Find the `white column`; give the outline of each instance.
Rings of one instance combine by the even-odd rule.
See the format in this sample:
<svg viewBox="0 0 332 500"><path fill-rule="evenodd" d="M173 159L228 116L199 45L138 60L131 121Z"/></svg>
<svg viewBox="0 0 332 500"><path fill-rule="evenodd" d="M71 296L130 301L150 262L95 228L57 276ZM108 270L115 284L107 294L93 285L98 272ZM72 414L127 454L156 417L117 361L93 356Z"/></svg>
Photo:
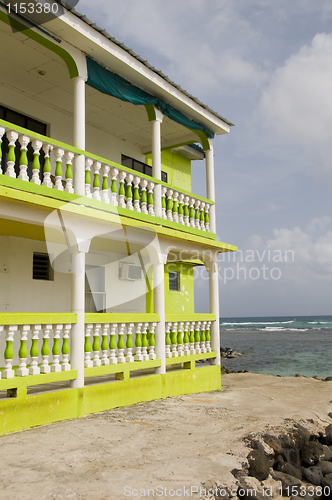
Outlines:
<svg viewBox="0 0 332 500"><path fill-rule="evenodd" d="M154 312L160 316L160 322L156 325L155 344L155 351L157 359L161 359L161 366L155 369L156 374L166 374L165 346L165 302L164 279L164 263L158 263L153 265L153 274L154 296Z"/></svg>
<svg viewBox="0 0 332 500"><path fill-rule="evenodd" d="M85 331L85 253L78 251L76 247L72 254L72 312L77 315L77 323L73 325L71 333L70 348L70 361L72 369L77 369L77 379L71 381L71 388L77 388L84 387L84 353Z"/></svg>
<svg viewBox="0 0 332 500"><path fill-rule="evenodd" d="M73 79L74 85L74 146L82 150L85 150L85 79L79 76ZM74 179L75 193L84 197L85 191L85 158L82 154L75 157L74 170Z"/></svg>
<svg viewBox="0 0 332 500"><path fill-rule="evenodd" d="M215 202L215 188L214 165L214 159L213 144L213 140L209 138L210 150L205 150L206 176L207 198L214 202ZM216 233L216 224L215 205L211 205L209 215L210 224L210 228L211 232Z"/></svg>
<svg viewBox="0 0 332 500"><path fill-rule="evenodd" d="M163 117L161 112L155 108L155 114L156 118L152 122L152 176L158 180L161 180L161 124ZM154 202L155 216L162 218L161 199L161 186L158 184L156 184L154 190Z"/></svg>
<svg viewBox="0 0 332 500"><path fill-rule="evenodd" d="M216 316L216 321L211 322L211 328L210 332L211 338L211 347L213 351L216 351L216 359L212 360L213 364L220 365L220 340L219 317L219 285L218 266L217 262L210 261L210 264L208 269L209 273L209 288L210 308L210 312Z"/></svg>

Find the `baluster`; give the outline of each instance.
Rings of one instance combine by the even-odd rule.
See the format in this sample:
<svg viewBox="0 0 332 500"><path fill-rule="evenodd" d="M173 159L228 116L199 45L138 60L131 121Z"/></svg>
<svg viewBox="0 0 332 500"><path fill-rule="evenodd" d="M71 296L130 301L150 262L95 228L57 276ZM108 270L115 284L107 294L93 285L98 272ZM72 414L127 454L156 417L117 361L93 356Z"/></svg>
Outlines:
<svg viewBox="0 0 332 500"><path fill-rule="evenodd" d="M199 209L201 202L200 200L196 200L195 203L195 225L196 229L200 229L200 211Z"/></svg>
<svg viewBox="0 0 332 500"><path fill-rule="evenodd" d="M109 195L108 176L109 170L110 172L110 168L108 165L104 164L102 167L102 175L103 179L102 186L102 190L101 201L108 203L110 202Z"/></svg>
<svg viewBox="0 0 332 500"><path fill-rule="evenodd" d="M196 354L195 343L195 322L191 322L190 325L190 333L189 337L190 347L190 355L195 354Z"/></svg>
<svg viewBox="0 0 332 500"><path fill-rule="evenodd" d="M65 155L66 163L66 172L65 176L66 180L65 192L70 193L74 193L73 180L72 166L72 162L75 154L70 151L66 151Z"/></svg>
<svg viewBox="0 0 332 500"><path fill-rule="evenodd" d="M184 335L183 339L184 347L184 355L188 355L190 354L189 341L189 331L190 323L188 322L187 321L184 325Z"/></svg>
<svg viewBox="0 0 332 500"><path fill-rule="evenodd" d="M197 354L199 354L201 353L200 342L200 330L201 322L196 322L195 325L195 350Z"/></svg>
<svg viewBox="0 0 332 500"><path fill-rule="evenodd" d="M20 135L19 137L19 141L21 145L21 151L19 165L20 172L18 178L25 181L29 181L29 178L27 174L28 163L27 152L27 148L30 141L29 137L25 135Z"/></svg>
<svg viewBox="0 0 332 500"><path fill-rule="evenodd" d="M167 220L172 221L173 221L173 210L172 212L173 206L173 200L172 196L173 194L173 190L169 188L167 190L167 208L166 212L167 216Z"/></svg>
<svg viewBox="0 0 332 500"><path fill-rule="evenodd" d="M205 231L205 213L204 209L205 205L205 202L201 202L200 219L200 229L204 231Z"/></svg>
<svg viewBox="0 0 332 500"><path fill-rule="evenodd" d="M32 342L30 350L31 363L29 369L29 375L39 375L40 373L40 369L38 366L39 348L38 346L39 336L42 328L41 325L34 325L34 327L32 331Z"/></svg>
<svg viewBox="0 0 332 500"><path fill-rule="evenodd" d="M15 373L12 367L14 353L13 350L14 333L18 329L16 325L11 325L6 328L6 348L4 354L5 363L5 367L1 374L4 379L9 379L14 378Z"/></svg>
<svg viewBox="0 0 332 500"><path fill-rule="evenodd" d="M196 225L195 218L195 213L194 206L195 200L194 198L190 198L189 213L189 215L190 227L195 228L195 223Z"/></svg>
<svg viewBox="0 0 332 500"><path fill-rule="evenodd" d="M126 208L125 197L125 179L127 175L128 174L124 171L120 171L119 176L119 206L122 208Z"/></svg>
<svg viewBox="0 0 332 500"><path fill-rule="evenodd" d="M140 198L139 189L140 177L135 175L134 180L133 198L134 206L134 210L138 212L141 212L140 203Z"/></svg>
<svg viewBox="0 0 332 500"><path fill-rule="evenodd" d="M210 232L210 225L209 216L210 204L206 204L205 207L205 228L207 232Z"/></svg>
<svg viewBox="0 0 332 500"><path fill-rule="evenodd" d="M149 338L149 358L150 360L154 360L156 359L155 348L155 331L157 324L158 323L151 323L150 327Z"/></svg>
<svg viewBox="0 0 332 500"><path fill-rule="evenodd" d="M164 186L161 187L161 191L162 209L162 217L163 219L167 220L166 207L166 196L167 188Z"/></svg>
<svg viewBox="0 0 332 500"><path fill-rule="evenodd" d="M113 324L111 325L110 336L110 340L109 347L110 351L109 362L112 366L113 365L117 364L117 359L115 355L116 353L116 334L117 324Z"/></svg>
<svg viewBox="0 0 332 500"><path fill-rule="evenodd" d="M135 325L133 324L135 323L130 323L127 327L127 331L126 350L126 362L129 363L134 362L134 358L132 354L133 347L132 336L133 332L132 331Z"/></svg>
<svg viewBox="0 0 332 500"><path fill-rule="evenodd" d="M30 330L30 325L23 325L19 327L20 335L20 339L19 360L20 360L18 369L16 371L16 376L20 376L23 377L28 375L29 371L26 365L27 363L28 350L27 349L27 341L28 333Z"/></svg>
<svg viewBox="0 0 332 500"><path fill-rule="evenodd" d="M63 329L63 325L62 324L59 324L55 325L55 330L53 342L53 347L52 351L53 359L51 369L52 372L60 372L61 370L61 366L59 362L60 354L60 336Z"/></svg>
<svg viewBox="0 0 332 500"><path fill-rule="evenodd" d="M58 190L63 191L62 176L63 176L62 165L62 160L65 152L62 148L59 148L55 149L56 162L55 177L56 180L54 188Z"/></svg>
<svg viewBox="0 0 332 500"><path fill-rule="evenodd" d="M91 191L91 169L93 162L94 161L90 158L86 158L85 161L85 196L89 198L93 197L92 196Z"/></svg>
<svg viewBox="0 0 332 500"><path fill-rule="evenodd" d="M148 184L148 214L152 216L155 216L154 205L154 200L153 196L154 188L155 184L153 182L149 181Z"/></svg>
<svg viewBox="0 0 332 500"><path fill-rule="evenodd" d="M7 136L9 143L9 149L7 157L7 168L5 174L6 175L10 177L15 178L16 176L15 170L14 168L16 159L15 156L15 145L16 141L18 138L18 133L17 133L13 131L9 131L7 132Z"/></svg>
<svg viewBox="0 0 332 500"><path fill-rule="evenodd" d="M189 209L189 196L186 195L184 198L184 224L189 227L190 226Z"/></svg>
<svg viewBox="0 0 332 500"><path fill-rule="evenodd" d="M111 194L110 203L115 206L118 206L117 189L117 180L119 172L117 168L113 167L115 168L112 168L111 179L112 179L111 186Z"/></svg>
<svg viewBox="0 0 332 500"><path fill-rule="evenodd" d="M5 128L0 126L0 174L2 174L4 173L2 169L2 139L5 133Z"/></svg>
<svg viewBox="0 0 332 500"><path fill-rule="evenodd" d="M211 338L210 331L211 321L209 321L207 322L206 331L206 352L211 352Z"/></svg>
<svg viewBox="0 0 332 500"><path fill-rule="evenodd" d="M172 353L172 357L178 357L177 344L177 322L173 322L175 323L172 323L171 334L171 341L172 347L171 345Z"/></svg>
<svg viewBox="0 0 332 500"><path fill-rule="evenodd" d="M93 338L93 344L92 348L93 352L93 366L101 366L101 361L99 355L100 348L99 337L101 326L101 324L96 324L94 325Z"/></svg>
<svg viewBox="0 0 332 500"><path fill-rule="evenodd" d="M118 337L118 341L117 345L118 351L118 355L117 360L118 358L118 363L125 363L126 361L124 354L124 346L125 348L123 337L124 335L125 323L122 323L119 328Z"/></svg>
<svg viewBox="0 0 332 500"><path fill-rule="evenodd" d="M147 205L147 196L146 191L148 182L147 180L143 178L140 182L142 192L141 195L141 210L143 214L148 214Z"/></svg>
<svg viewBox="0 0 332 500"><path fill-rule="evenodd" d="M179 194L177 191L173 191L173 204L172 211L173 221L178 223L179 222L179 218L178 209L179 211L178 200Z"/></svg>
<svg viewBox="0 0 332 500"><path fill-rule="evenodd" d="M100 191L100 183L99 174L100 176L101 163L98 161L94 161L93 166L94 175L93 186L93 191L92 198L96 200L101 200Z"/></svg>
<svg viewBox="0 0 332 500"><path fill-rule="evenodd" d="M68 371L72 368L69 362L69 355L70 351L69 342L69 336L72 325L70 324L65 324L64 327L63 339L62 350L62 359L61 370L64 371Z"/></svg>
<svg viewBox="0 0 332 500"><path fill-rule="evenodd" d="M49 358L50 351L49 346L49 339L50 331L52 330L52 326L53 325L49 324L47 325L43 325L43 343L41 351L42 358L42 362L40 367L40 371L42 374L46 374L50 373Z"/></svg>
<svg viewBox="0 0 332 500"><path fill-rule="evenodd" d="M202 353L206 353L206 330L205 332L206 324L207 323L205 320L203 323L202 321L201 334L201 351Z"/></svg>
<svg viewBox="0 0 332 500"><path fill-rule="evenodd" d="M85 327L85 336L84 353L85 351L84 360L84 366L85 368L89 368L93 366L93 362L91 359L91 341L90 337L92 329L93 329L93 324L86 324Z"/></svg>
<svg viewBox="0 0 332 500"><path fill-rule="evenodd" d="M180 357L184 355L183 348L184 350L183 341L183 327L184 323L182 322L179 323L177 338L178 350L178 356Z"/></svg>
<svg viewBox="0 0 332 500"><path fill-rule="evenodd" d="M133 174L128 173L127 176L127 184L126 203L126 208L130 210L133 210L133 205L132 200L133 196L132 187L132 182L134 177Z"/></svg>
<svg viewBox="0 0 332 500"><path fill-rule="evenodd" d="M43 180L42 185L47 187L52 188L51 173L51 169L50 154L53 148L53 146L49 144L45 143L43 146L43 148L45 155L45 159L43 171Z"/></svg>
<svg viewBox="0 0 332 500"><path fill-rule="evenodd" d="M107 356L108 352L108 343L107 339L109 327L109 324L104 324L102 328L102 336L101 349L102 353L101 360L101 365L109 365L109 360Z"/></svg>
<svg viewBox="0 0 332 500"><path fill-rule="evenodd" d="M38 140L34 140L32 141L33 153L32 172L32 176L31 183L39 185L41 184L40 177L40 150L42 147L42 141Z"/></svg>
<svg viewBox="0 0 332 500"><path fill-rule="evenodd" d="M184 223L184 208L183 203L184 199L184 195L185 194L179 193L179 201L178 218L178 222L183 225Z"/></svg>
<svg viewBox="0 0 332 500"><path fill-rule="evenodd" d="M147 331L149 324L150 323L145 323L143 324L142 333L142 353L143 361L145 361L149 359L149 357L147 351L148 344L147 337Z"/></svg>
<svg viewBox="0 0 332 500"><path fill-rule="evenodd" d="M167 358L171 358L172 356L171 349L170 351L171 341L170 331L172 324L170 322L166 324L165 333L165 346L166 344L165 357Z"/></svg>
<svg viewBox="0 0 332 500"><path fill-rule="evenodd" d="M135 336L135 347L136 347L134 359L136 361L143 361L142 351L142 347L141 334L142 323L137 323L136 327Z"/></svg>

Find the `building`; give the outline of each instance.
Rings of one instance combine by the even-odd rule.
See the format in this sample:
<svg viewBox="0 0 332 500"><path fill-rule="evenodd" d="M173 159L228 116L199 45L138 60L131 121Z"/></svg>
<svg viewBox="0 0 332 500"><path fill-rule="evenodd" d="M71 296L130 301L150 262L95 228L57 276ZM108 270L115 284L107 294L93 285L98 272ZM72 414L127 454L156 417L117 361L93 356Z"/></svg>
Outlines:
<svg viewBox="0 0 332 500"><path fill-rule="evenodd" d="M0 5L1 66L0 131L2 160L0 182L0 433L5 433L134 403L181 394L220 389L218 265L218 252L235 251L236 247L216 241L213 136L228 133L231 124L191 96L120 43L72 9L41 23L37 15L31 18ZM193 273L195 265L204 265L209 273L210 312L195 314ZM191 161L204 158L206 165L206 199L191 193ZM211 364L195 364L202 359L211 359Z"/></svg>

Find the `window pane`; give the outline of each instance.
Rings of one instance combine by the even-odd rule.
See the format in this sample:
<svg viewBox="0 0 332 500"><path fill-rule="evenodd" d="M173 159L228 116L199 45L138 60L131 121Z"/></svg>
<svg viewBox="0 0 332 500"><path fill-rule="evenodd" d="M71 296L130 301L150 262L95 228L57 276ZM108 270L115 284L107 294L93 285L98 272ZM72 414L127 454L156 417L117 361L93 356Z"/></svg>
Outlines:
<svg viewBox="0 0 332 500"><path fill-rule="evenodd" d="M180 272L174 272L170 271L169 274L169 290L172 291L180 291Z"/></svg>

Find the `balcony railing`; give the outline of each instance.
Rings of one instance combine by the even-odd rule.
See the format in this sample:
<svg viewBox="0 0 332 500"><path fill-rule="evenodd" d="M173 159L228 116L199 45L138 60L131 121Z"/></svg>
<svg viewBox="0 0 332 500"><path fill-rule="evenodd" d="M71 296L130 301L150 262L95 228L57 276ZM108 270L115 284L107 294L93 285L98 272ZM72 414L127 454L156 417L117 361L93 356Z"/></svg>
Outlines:
<svg viewBox="0 0 332 500"><path fill-rule="evenodd" d="M60 142L35 133L0 119L0 142L6 137L8 141L8 151L0 167L0 173L12 178L16 178L37 185L41 185L48 188L69 193L75 193L75 177L73 173L73 165L77 158L83 155L85 159L85 197L127 210L128 215L132 213L155 217L155 206L156 186L161 185L161 217L166 225L171 225L175 223L175 227L184 230L196 230L210 233L210 224L209 217L212 201L193 194L143 174L135 172L128 168ZM29 163L28 156L28 147L33 158Z"/></svg>

